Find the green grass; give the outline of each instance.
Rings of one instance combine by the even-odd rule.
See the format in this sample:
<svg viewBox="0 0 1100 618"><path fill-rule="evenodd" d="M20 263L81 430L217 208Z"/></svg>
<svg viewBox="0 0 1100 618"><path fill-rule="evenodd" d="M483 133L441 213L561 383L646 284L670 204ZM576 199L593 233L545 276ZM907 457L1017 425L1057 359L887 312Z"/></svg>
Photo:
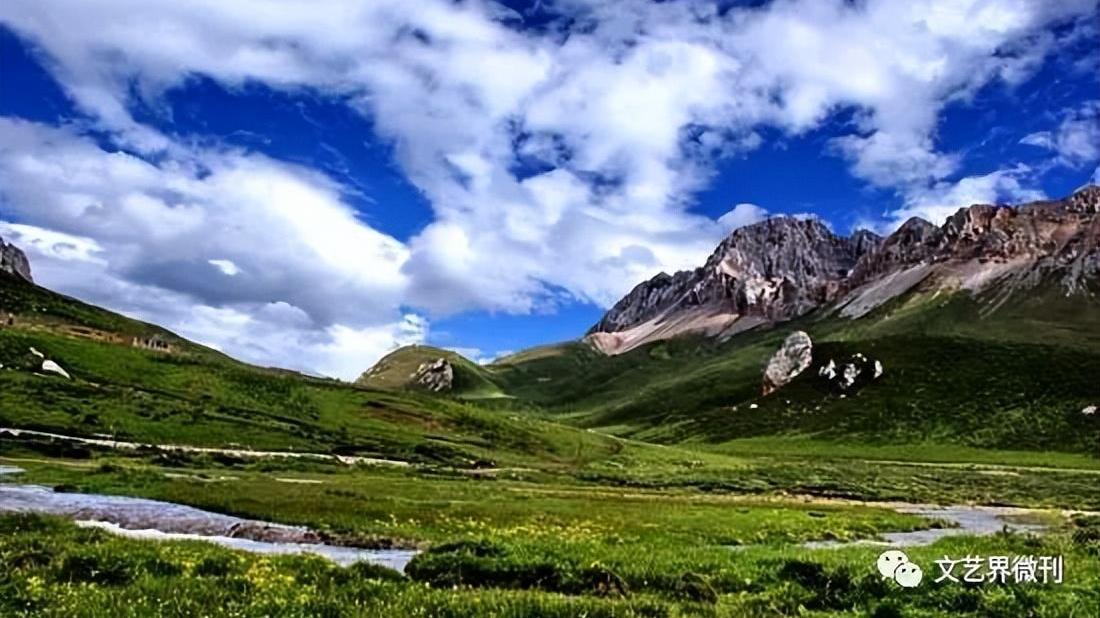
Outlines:
<svg viewBox="0 0 1100 618"><path fill-rule="evenodd" d="M546 349L541 353L511 357L489 366L504 389L552 419L652 442L701 446L751 438L815 442L815 453L831 441L843 452L846 444L911 453L934 444L940 459L973 459L979 449L998 452L982 459L1008 463L1026 451L1033 458L1057 458L1060 453L1082 465L1086 458L1100 462L1100 418L1084 416L1079 410L1100 401L1100 309L1093 299L1046 294L1007 304L987 315L988 303L960 293L933 297L917 295L892 301L861 320L852 321L822 314L811 315L773 330L747 332L724 342L688 337L653 344L615 357L604 357L580 342ZM806 329L815 340L814 365L794 382L768 397L760 396L762 366L791 330ZM883 378L841 399L816 377L816 369L831 358L840 361L857 351L879 360L886 366Z"/></svg>
<svg viewBox="0 0 1100 618"><path fill-rule="evenodd" d="M67 461L69 465L4 458L0 460L27 469L20 481L67 487L86 492L131 495L195 505L212 511L305 525L347 536L397 539L405 544L483 538L550 545L568 543L636 546L659 542L681 545L735 545L874 536L878 531L910 529L921 526L922 520L874 507L816 504L770 496L743 496L699 491L693 488L620 487L582 483L570 478L520 472L490 477L428 471L312 466L299 470L274 462L225 467L214 464L175 466L143 463L141 459L112 457L86 461ZM311 484L272 482L272 478L310 478Z"/></svg>
<svg viewBox="0 0 1100 618"><path fill-rule="evenodd" d="M770 436L736 439L717 444L699 443L700 447L715 452L742 457L775 457L812 459L852 459L888 462L904 462L942 466L972 466L976 469L1075 469L1100 471L1100 459L1088 454L1050 451L997 450L931 442L879 445L848 441L828 440L797 436Z"/></svg>
<svg viewBox="0 0 1100 618"><path fill-rule="evenodd" d="M176 615L686 616L857 615L896 616L1093 616L1099 612L1100 534L1093 525L1061 529L1040 540L1010 535L982 539L958 538L912 551L925 565L946 552L1065 554L1071 579L1060 588L889 588L872 570L873 548L807 551L796 544L809 539L856 539L930 524L873 504L887 502L971 503L1100 510L1100 419L1079 414L1083 406L1100 402L1100 312L1090 300L1026 298L988 316L985 303L959 296L901 298L856 322L815 314L773 330L745 333L725 342L683 337L608 358L577 342L524 351L483 368L456 357L456 391L440 398L408 388L407 377L420 363L450 353L428 348L398 350L368 388L243 364L148 325L0 277L0 313L17 313L17 325L0 329L0 425L147 442L364 455L412 462L410 469L358 467L313 461L247 460L227 456L114 452L41 440L0 442L0 462L26 468L21 480L79 490L162 499L254 518L311 526L343 542L426 547L403 578L371 568L342 569L309 557L262 558L193 543L156 544L119 539L47 518L0 516L0 614L61 616ZM760 368L793 328L807 329L815 339L815 367L770 397L760 397ZM885 376L843 399L815 380L817 364L856 352L885 363ZM39 375L32 346L71 371L73 381ZM129 341L156 333L174 344L171 354L134 348ZM1061 525L1055 511L1036 516Z"/></svg>
<svg viewBox="0 0 1100 618"><path fill-rule="evenodd" d="M736 551L685 546L678 554L634 553L632 563L635 574L656 566L652 579L633 581L607 562L580 563L573 554L548 552L533 556L524 546L489 540L441 545L412 561L406 579L383 569L360 566L344 569L310 556L266 557L243 554L196 542L143 542L114 538L100 530L81 529L59 520L32 516L4 516L0 518L0 552L6 567L0 575L0 606L6 615L77 616L207 615L212 616L357 616L396 615L467 616L854 616L1091 616L1100 611L1100 558L1094 529L1082 523L1042 539L1013 535L980 538L957 537L908 551L910 559L925 567L928 580L918 589L904 590L880 578L873 565L879 549L858 547L817 551L788 547L759 547ZM933 584L934 560L946 555L1062 555L1066 562L1065 582L1059 585L988 585Z"/></svg>
<svg viewBox="0 0 1100 618"><path fill-rule="evenodd" d="M146 333L149 326L7 278L0 280L0 313L19 312L16 325L0 329L0 425L83 436L106 434L121 440L214 447L241 447L264 450L292 450L388 458L422 464L464 467L511 466L575 467L616 453L623 448L619 441L527 416L499 413L456 400L412 392L369 389L335 381L246 365L186 341L168 353L131 347L131 335ZM36 373L41 362L29 352L33 346L70 372L72 381ZM91 333L74 327L101 329Z"/></svg>

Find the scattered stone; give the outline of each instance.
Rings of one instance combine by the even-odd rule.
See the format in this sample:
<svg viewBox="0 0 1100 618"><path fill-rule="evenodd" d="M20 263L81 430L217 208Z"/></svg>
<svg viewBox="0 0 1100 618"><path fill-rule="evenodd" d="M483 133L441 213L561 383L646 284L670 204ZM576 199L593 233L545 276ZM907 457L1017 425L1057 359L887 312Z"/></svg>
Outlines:
<svg viewBox="0 0 1100 618"><path fill-rule="evenodd" d="M45 355L34 347L30 347L29 349L30 353L37 357L41 359L45 359Z"/></svg>
<svg viewBox="0 0 1100 618"><path fill-rule="evenodd" d="M846 390L853 385L860 372L859 368L854 363L843 364L839 382L841 388Z"/></svg>
<svg viewBox="0 0 1100 618"><path fill-rule="evenodd" d="M756 409L760 406L757 405L759 404L753 403L749 405L750 410L751 409Z"/></svg>
<svg viewBox="0 0 1100 618"><path fill-rule="evenodd" d="M763 381L763 394L767 395L777 390L791 381L812 364L812 341L808 334L802 331L795 331L788 336L780 348L769 361L765 369Z"/></svg>
<svg viewBox="0 0 1100 618"><path fill-rule="evenodd" d="M415 383L425 388L431 392L441 392L450 391L453 387L454 372L451 363L444 358L439 358L434 361L422 363L412 377Z"/></svg>
<svg viewBox="0 0 1100 618"><path fill-rule="evenodd" d="M1082 409L1081 412L1083 415L1090 416L1096 415L1098 409L1098 405L1091 405Z"/></svg>
<svg viewBox="0 0 1100 618"><path fill-rule="evenodd" d="M881 377L884 372L884 367L881 361L872 359L861 353L857 352L839 365L835 359L830 359L818 369L818 376L828 383L835 392L846 392L863 386Z"/></svg>
<svg viewBox="0 0 1100 618"><path fill-rule="evenodd" d="M72 379L68 372L55 362L47 359L43 361L41 368L43 372L53 373L61 376L67 379Z"/></svg>

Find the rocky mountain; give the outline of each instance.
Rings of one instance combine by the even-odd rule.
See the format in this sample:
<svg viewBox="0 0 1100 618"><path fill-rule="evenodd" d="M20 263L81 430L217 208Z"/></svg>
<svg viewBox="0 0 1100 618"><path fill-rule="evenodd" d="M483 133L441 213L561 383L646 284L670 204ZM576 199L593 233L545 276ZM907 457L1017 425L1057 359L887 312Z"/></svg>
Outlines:
<svg viewBox="0 0 1100 618"><path fill-rule="evenodd" d="M29 262L22 250L11 244L6 244L0 237L0 272L6 273L17 276L29 282L33 282Z"/></svg>
<svg viewBox="0 0 1100 618"><path fill-rule="evenodd" d="M1012 292L1052 281L1069 293L1093 294L1100 279L1100 188L1091 185L1062 200L1036 202L1019 206L975 205L961 209L940 226L919 218L910 219L885 239L863 229L846 238L834 234L818 220L777 217L736 230L720 244L702 267L669 275L664 272L634 288L589 331L585 340L607 354L621 353L649 342L693 332L723 338L755 327L782 322L821 308L831 308L850 318L859 318L887 301L920 286L981 292L996 286L1000 303Z"/></svg>

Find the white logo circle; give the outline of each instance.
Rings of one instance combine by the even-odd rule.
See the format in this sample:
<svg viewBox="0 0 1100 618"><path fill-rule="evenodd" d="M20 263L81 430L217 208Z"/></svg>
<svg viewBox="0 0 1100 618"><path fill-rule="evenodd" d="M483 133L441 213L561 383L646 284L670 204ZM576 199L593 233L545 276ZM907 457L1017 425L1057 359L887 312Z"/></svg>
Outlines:
<svg viewBox="0 0 1100 618"><path fill-rule="evenodd" d="M909 562L907 555L903 552L896 550L889 550L882 553L878 558L877 563L877 567L879 571L884 578L894 578L895 570L901 565Z"/></svg>
<svg viewBox="0 0 1100 618"><path fill-rule="evenodd" d="M906 562L897 567L894 573L894 578L897 583L903 587L908 588L915 588L920 584L923 574L921 568L917 565L910 562Z"/></svg>

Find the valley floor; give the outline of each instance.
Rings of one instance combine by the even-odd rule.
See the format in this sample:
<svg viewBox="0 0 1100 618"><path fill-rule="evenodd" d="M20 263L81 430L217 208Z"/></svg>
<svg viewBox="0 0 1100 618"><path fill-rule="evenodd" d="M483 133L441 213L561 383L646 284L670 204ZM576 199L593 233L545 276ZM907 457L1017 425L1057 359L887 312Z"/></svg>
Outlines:
<svg viewBox="0 0 1100 618"><path fill-rule="evenodd" d="M227 458L219 454L126 452L98 449L67 456L39 444L7 441L0 448L0 465L24 470L0 481L38 484L68 491L148 497L254 519L307 526L332 543L419 551L403 574L363 563L344 568L317 556L266 556L230 550L198 541L137 541L41 515L0 514L0 556L9 568L0 578L0 613L33 616L404 616L770 616L775 615L976 616L1092 616L1100 612L1100 518L1077 510L1100 510L1099 461L1055 455L1014 464L1014 453L940 451L928 461L884 458L881 450L838 447L828 459L815 442L726 444L716 453L638 446L568 471L520 468L479 471L427 466L399 468L304 460ZM858 542L804 546L807 541L873 540L887 533L947 524L896 511L891 501L1034 506L1021 523L1045 525L1043 535L1012 532L947 537L927 546L905 548L911 560L924 568L925 581L908 590L881 576L874 565L883 546ZM933 583L943 556L1062 556L1065 567L1061 584Z"/></svg>

